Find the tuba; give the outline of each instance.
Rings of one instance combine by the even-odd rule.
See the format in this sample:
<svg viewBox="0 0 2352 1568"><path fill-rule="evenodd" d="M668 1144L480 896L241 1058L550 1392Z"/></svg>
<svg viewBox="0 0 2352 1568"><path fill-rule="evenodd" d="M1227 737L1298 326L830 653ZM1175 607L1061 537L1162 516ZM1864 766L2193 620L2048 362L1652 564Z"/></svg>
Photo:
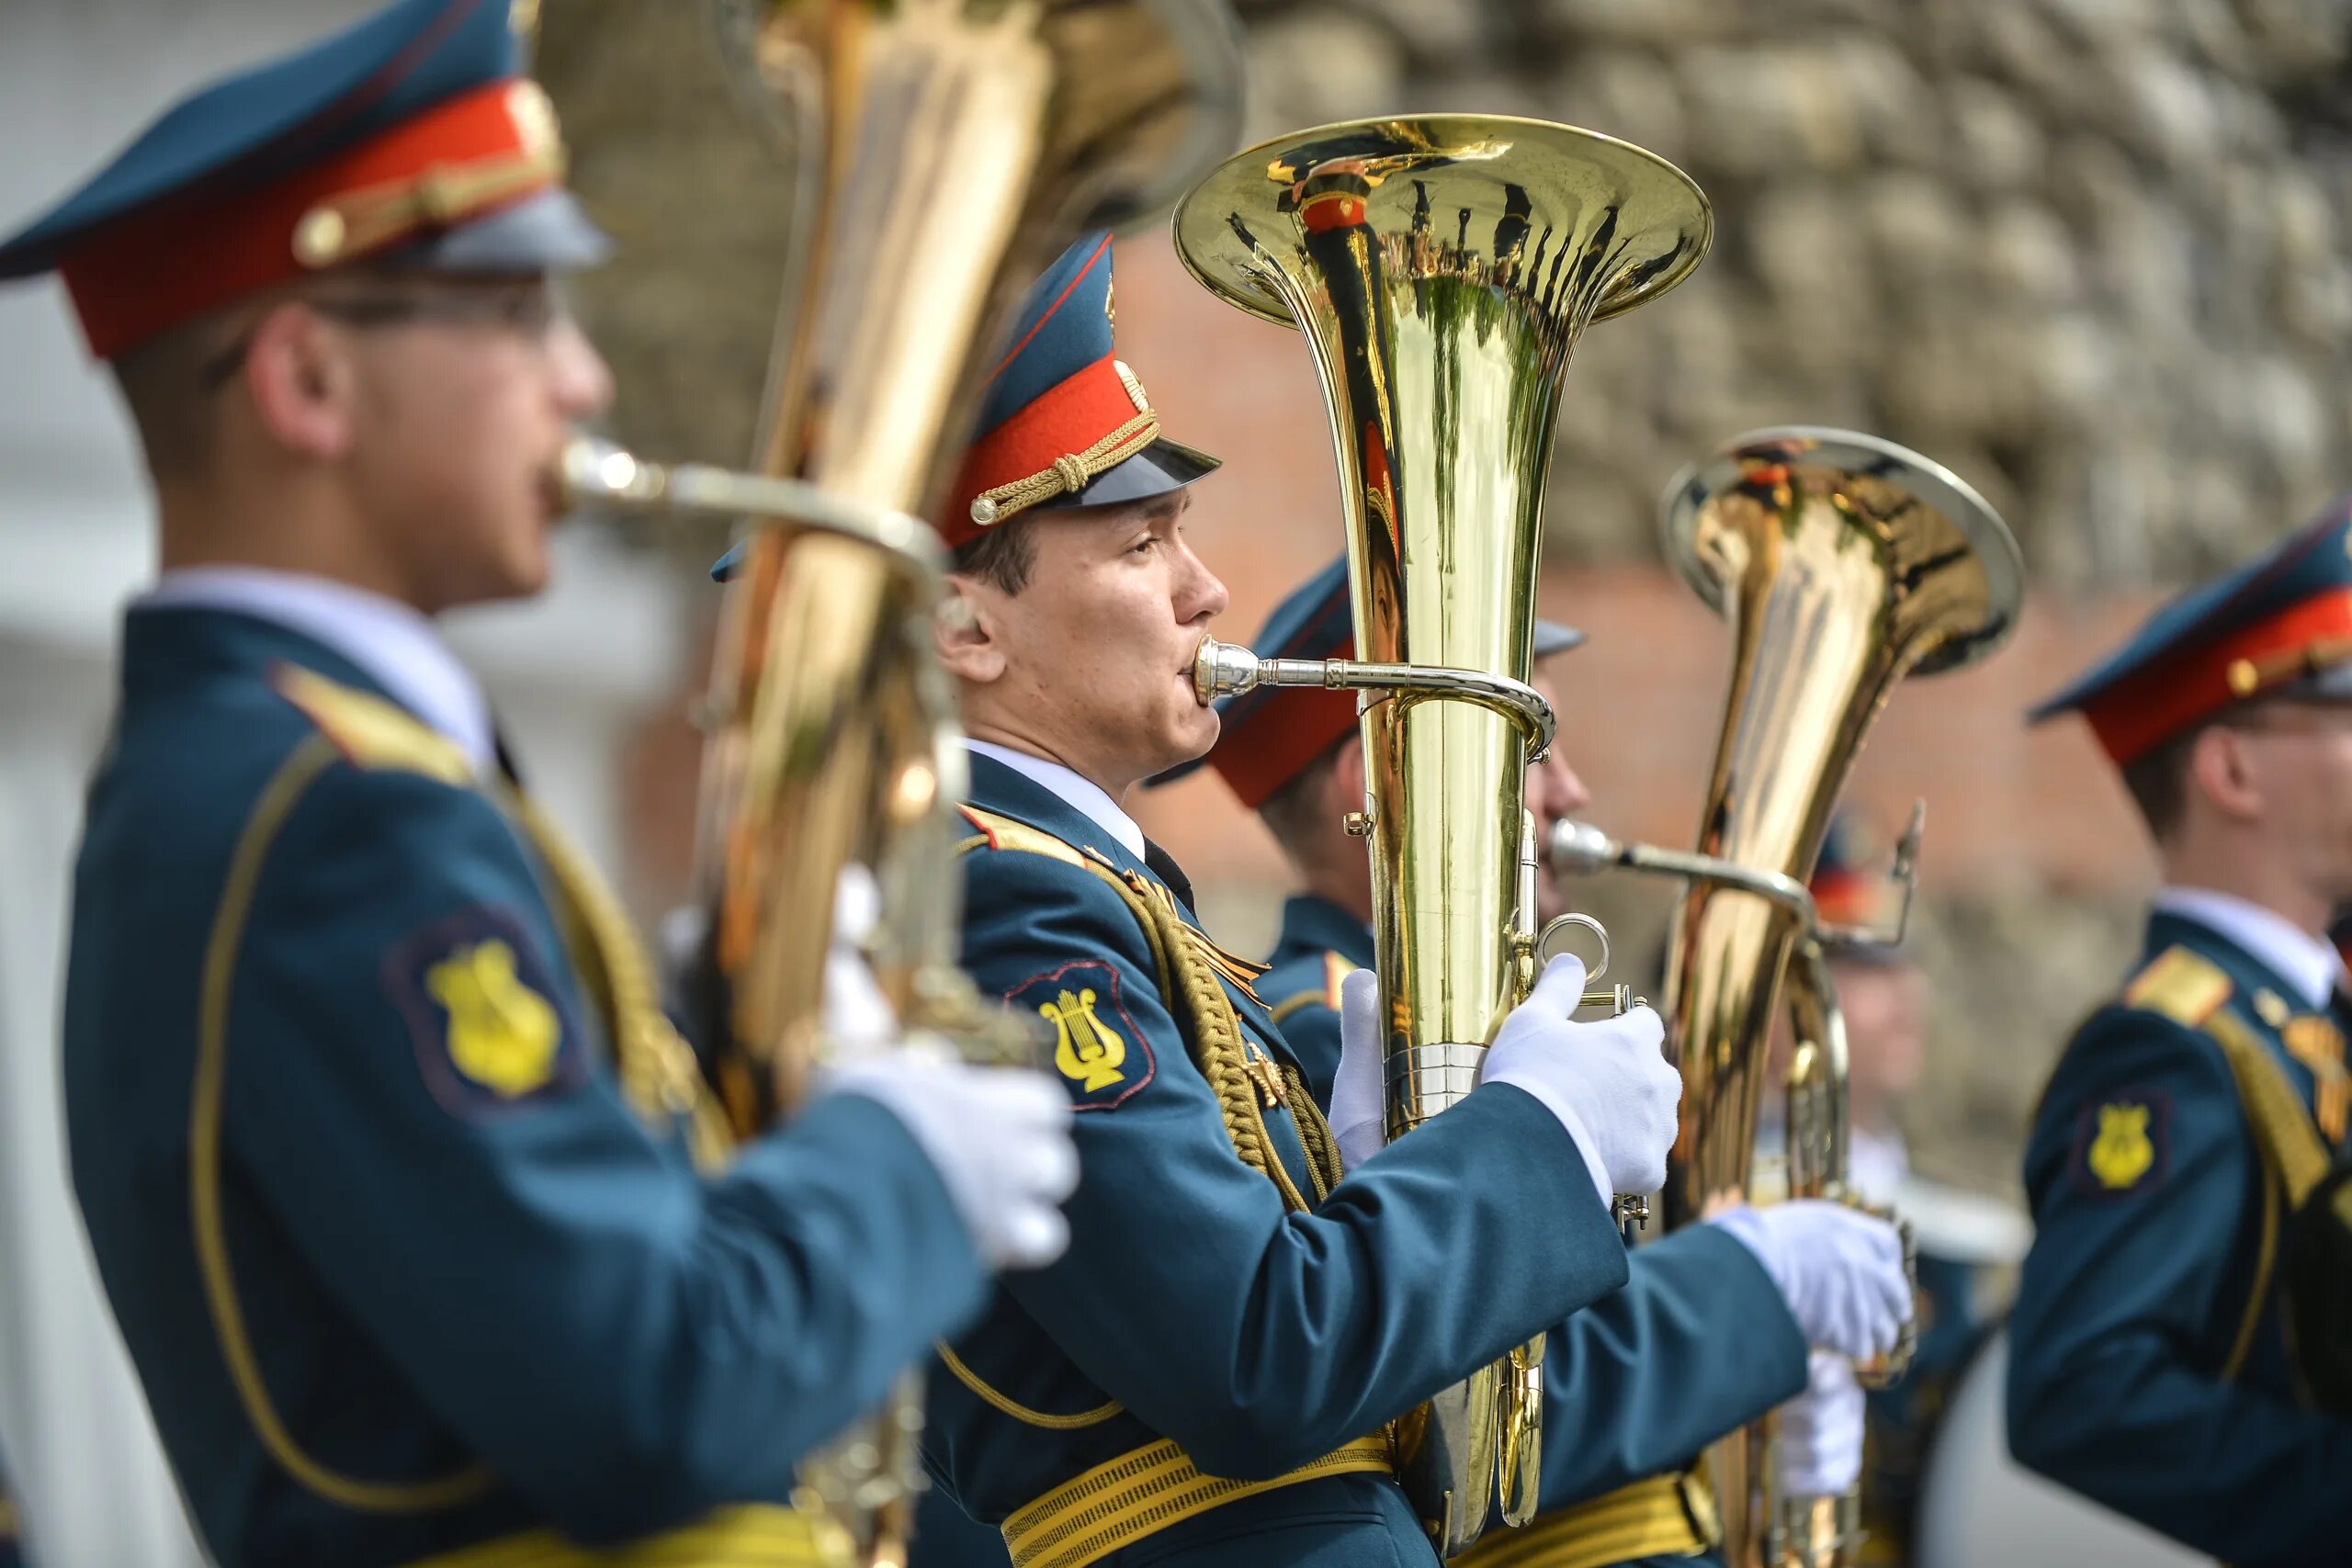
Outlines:
<svg viewBox="0 0 2352 1568"><path fill-rule="evenodd" d="M1234 141L1240 110L1238 42L1222 0L710 0L728 66L795 159L793 236L752 473L656 466L583 438L565 457L561 479L582 505L752 522L721 617L707 704L696 862L715 1002L701 1021L708 1073L734 1134L747 1137L797 1103L832 1046L822 1034L823 919L846 866L870 870L881 898L865 957L904 1026L940 1032L976 1060L1034 1060L1035 1042L982 1002L956 965L961 924L953 855L965 770L955 692L933 649L944 553L924 518L953 475L1005 310L1064 246L1086 228L1126 221L1170 199ZM844 1560L901 1564L919 1489L920 1380L908 1372L879 1411L802 1465L804 1501L835 1524Z"/></svg>
<svg viewBox="0 0 2352 1568"><path fill-rule="evenodd" d="M1708 202L1683 173L1639 147L1566 126L1500 117L1441 116L1359 121L1303 130L1233 157L1184 199L1175 219L1178 254L1200 283L1242 310L1303 330L1321 377L1343 493L1356 649L1365 662L1270 660L1204 640L1195 676L1203 699L1260 684L1316 684L1360 691L1369 800L1350 829L1370 840L1389 1135L1400 1135L1471 1092L1488 1041L1535 976L1532 832L1523 806L1525 766L1551 739L1550 708L1528 685L1543 495L1561 389L1576 338L1589 322L1630 310L1680 282L1703 255L1713 230ZM1541 1410L1540 1337L1403 1418L1396 1429L1399 1477L1443 1556L1469 1546L1495 1512L1518 1524L1535 1511Z"/></svg>
<svg viewBox="0 0 2352 1568"><path fill-rule="evenodd" d="M1665 1201L1668 1229L1697 1220L1711 1201L1748 1192L1767 1051L1785 971L1794 1044L1786 1089L1791 1195L1846 1199L1845 1033L1821 951L1824 931L1805 886L1836 801L1870 728L1899 678L1958 669L1992 652L2013 630L2022 594L2022 558L1998 514L1961 479L1916 453L1870 436L1829 429L1783 428L1750 434L1678 478L1665 500L1664 546L1682 578L1732 626L1734 649L1728 699L1694 853L1617 844L1581 824L1559 824L1548 846L1554 869L1582 873L1614 866L1676 876L1689 883L1670 931L1666 983L1668 1025L1686 1086ZM1733 1568L1843 1568L1858 1560L1858 1497L1783 1497L1773 1484L1770 1421L1720 1441L1709 1454ZM1915 813L1894 872L1906 915L1922 818ZM1865 1375L1892 1376L1905 1355L1898 1352ZM1874 941L1901 937L1900 917Z"/></svg>

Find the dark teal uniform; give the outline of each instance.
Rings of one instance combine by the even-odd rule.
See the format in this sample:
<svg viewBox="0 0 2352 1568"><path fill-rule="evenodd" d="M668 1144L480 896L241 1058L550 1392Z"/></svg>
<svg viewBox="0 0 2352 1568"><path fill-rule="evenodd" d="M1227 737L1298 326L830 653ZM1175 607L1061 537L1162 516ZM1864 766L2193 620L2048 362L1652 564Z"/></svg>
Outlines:
<svg viewBox="0 0 2352 1568"><path fill-rule="evenodd" d="M1624 1283L1624 1251L1570 1138L1534 1099L1510 1088L1483 1089L1322 1194L1332 1156L1290 1049L1250 987L1255 968L1217 952L1198 931L1179 872L1148 864L1051 792L989 757L974 757L964 961L984 990L1049 1026L1074 1104L1083 1175L1069 1208L1073 1245L1056 1264L1003 1280L979 1325L955 1340L933 1389L926 1455L971 1514L1012 1524L1016 1560L1069 1568L1087 1562L1351 1567L1431 1562L1422 1528L1386 1469L1382 1425L1520 1340ZM1139 1501L1162 1526L1136 1537L1091 1526Z"/></svg>
<svg viewBox="0 0 2352 1568"><path fill-rule="evenodd" d="M117 727L92 786L75 885L62 1059L74 1179L97 1262L180 1484L208 1545L223 1564L396 1564L505 1537L534 1564L569 1562L563 1540L602 1544L677 1529L672 1551L794 1562L806 1525L780 1505L800 1455L876 1402L891 1376L980 1303L984 1277L937 1173L894 1116L861 1097L820 1098L786 1131L747 1145L722 1176L700 1175L663 1104L692 1103L614 915L508 777L483 778L341 656L270 623L220 610L152 608L128 615Z"/></svg>
<svg viewBox="0 0 2352 1568"><path fill-rule="evenodd" d="M2283 1200L2241 1095L2231 1052L2257 1051L2309 1109L2315 1106L2313 1061L2342 1056L2342 1006L2312 1015L2286 980L2204 924L2160 911L2150 920L2143 967L2119 1000L2097 1010L2065 1047L2036 1116L2023 1171L2038 1229L2009 1322L2008 1442L2021 1463L2238 1568L2352 1561L2352 1422L2308 1409L2283 1330L2276 1266Z"/></svg>
<svg viewBox="0 0 2352 1568"><path fill-rule="evenodd" d="M1638 1520L1668 1537L1676 1520L1645 1495L1623 1491L1640 1482L1662 1495L1694 1462L1707 1445L1804 1391L1807 1347L1776 1287L1746 1246L1713 1226L1690 1227L1633 1251L1628 1285L1552 1330L1544 1363L1546 1402L1542 1478L1543 1515L1523 1531L1495 1531L1461 1562L1506 1561L1517 1568L1578 1560L1574 1549ZM1316 895L1299 895L1285 904L1280 941L1258 986L1321 1102L1328 1104L1340 1049L1338 985L1346 973L1374 962L1372 932L1344 908ZM1683 1549L1611 1558L1611 1562L1683 1565L1718 1560ZM1698 1504L1686 1533L1697 1540L1708 1535L1705 1504Z"/></svg>

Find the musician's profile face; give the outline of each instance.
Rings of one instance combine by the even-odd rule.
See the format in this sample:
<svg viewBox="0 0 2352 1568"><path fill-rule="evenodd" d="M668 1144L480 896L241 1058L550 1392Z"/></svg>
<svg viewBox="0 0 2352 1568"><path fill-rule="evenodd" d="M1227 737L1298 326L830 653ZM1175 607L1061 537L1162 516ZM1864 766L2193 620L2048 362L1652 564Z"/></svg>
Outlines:
<svg viewBox="0 0 2352 1568"><path fill-rule="evenodd" d="M1021 519L1034 539L1028 577L1016 592L968 577L957 581L978 620L978 630L947 647L949 668L964 681L967 721L975 735L1061 761L1116 795L1135 782L1204 753L1216 741L1219 717L1197 701L1192 682L1193 656L1210 622L1227 604L1227 589L1193 552L1182 529L1191 491L1182 490L1143 502L1100 507L1039 510Z"/></svg>

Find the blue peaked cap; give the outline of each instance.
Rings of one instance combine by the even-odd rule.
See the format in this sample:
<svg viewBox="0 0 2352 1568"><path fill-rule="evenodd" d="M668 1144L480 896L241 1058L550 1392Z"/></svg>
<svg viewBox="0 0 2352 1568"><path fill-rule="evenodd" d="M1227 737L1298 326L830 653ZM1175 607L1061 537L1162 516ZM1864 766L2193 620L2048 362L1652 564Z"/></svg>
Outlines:
<svg viewBox="0 0 2352 1568"><path fill-rule="evenodd" d="M69 288L76 251L116 225L187 203L188 244L207 245L208 198L242 197L303 173L462 96L520 76L523 51L505 0L401 0L324 39L206 86L165 111L124 150L40 218L0 243L0 278L29 276L67 265ZM416 270L526 272L580 266L600 260L610 243L560 188L560 176L534 194L467 206L437 225L417 219L400 230L388 250L354 253ZM88 325L91 306L76 294Z"/></svg>
<svg viewBox="0 0 2352 1568"><path fill-rule="evenodd" d="M2121 648L2029 712L2030 723L2075 710L2085 714L2104 749L2121 764L2233 704L2277 694L2326 701L2352 699L2352 494L2346 494L2267 552L2213 581L2193 587L2156 610Z"/></svg>

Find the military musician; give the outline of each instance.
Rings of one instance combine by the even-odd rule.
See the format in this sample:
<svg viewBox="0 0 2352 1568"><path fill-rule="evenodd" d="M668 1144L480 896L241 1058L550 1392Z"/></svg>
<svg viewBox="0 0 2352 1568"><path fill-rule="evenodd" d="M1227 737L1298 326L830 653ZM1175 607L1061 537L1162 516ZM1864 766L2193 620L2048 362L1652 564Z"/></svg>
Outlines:
<svg viewBox="0 0 2352 1568"><path fill-rule="evenodd" d="M1648 1009L1601 1023L1571 1023L1584 976L1573 959L1555 964L1502 1029L1468 1101L1346 1173L1304 1071L1256 991L1257 966L1223 951L1197 927L1183 874L1121 805L1134 784L1210 748L1219 721L1193 694L1193 654L1227 592L1185 541L1183 513L1212 460L1161 435L1140 381L1112 354L1110 243L1097 237L1074 246L1033 290L985 397L977 436L942 524L958 555L941 654L961 683L973 757L965 962L986 991L1049 1026L1077 1119L1083 1175L1070 1203L1071 1249L1052 1267L1007 1280L978 1324L944 1347L926 1438L928 1456L968 1512L1001 1526L1014 1563L1350 1564L1433 1560L1423 1526L1392 1476L1385 1422L1625 1281L1626 1267L1608 1196L1659 1181L1679 1088Z"/></svg>
<svg viewBox="0 0 2352 1568"><path fill-rule="evenodd" d="M2153 839L2162 875L2136 971L2068 1042L2039 1104L2023 1171L2037 1226L2011 1320L2007 1415L2010 1449L2022 1463L2190 1547L2243 1566L2340 1562L2352 1532L2352 1421L2311 1407L2286 1320L2281 1255L2301 1172L2322 1168L2346 1137L2346 968L2327 937L2330 918L2352 891L2352 513L2342 500L2267 553L2164 605L2121 649L2035 710L2037 718L2078 712L2124 782Z"/></svg>
<svg viewBox="0 0 2352 1568"><path fill-rule="evenodd" d="M547 576L559 446L609 398L607 369L563 309L553 276L598 258L606 243L560 185L563 152L546 96L523 74L503 0L401 0L339 33L196 92L0 253L0 277L60 273L95 356L107 363L129 407L156 498L163 577L125 616L119 712L90 794L74 891L62 1058L74 1184L99 1268L185 1497L209 1549L222 1564L586 1563L589 1548L657 1541L664 1561L813 1562L810 1526L791 1503L796 1460L871 1404L900 1369L982 1303L987 1268L1042 1263L1062 1244L1056 1202L1076 1179L1064 1096L1044 1077L985 1073L888 1045L836 1077L787 1127L729 1152L616 899L530 800L497 740L481 688L439 639L432 617L456 605L532 595ZM842 1025L891 1033L870 1011Z"/></svg>

